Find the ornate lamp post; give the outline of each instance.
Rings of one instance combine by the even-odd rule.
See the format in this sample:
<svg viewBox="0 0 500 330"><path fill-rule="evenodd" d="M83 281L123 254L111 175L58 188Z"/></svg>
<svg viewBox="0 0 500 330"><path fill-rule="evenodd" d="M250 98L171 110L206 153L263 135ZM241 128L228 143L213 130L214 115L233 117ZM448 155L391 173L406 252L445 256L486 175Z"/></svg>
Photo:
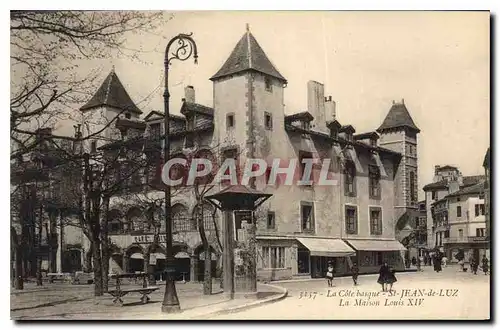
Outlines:
<svg viewBox="0 0 500 330"><path fill-rule="evenodd" d="M164 153L164 165L169 159L170 150L169 131L169 103L170 95L168 87L169 64L173 59L184 61L193 56L196 65L198 56L196 42L191 38L192 34L180 34L170 40L165 49L164 66L164 73L165 77L164 88ZM165 292L162 307L162 312L169 313L180 311L180 306L176 290L174 277L175 269L173 266L174 261L174 257L172 253L172 240L173 242L171 215L171 195L170 186L165 185L164 191L165 193L165 211L166 233L166 258L167 266L166 271ZM174 46L173 50L170 49Z"/></svg>
<svg viewBox="0 0 500 330"><path fill-rule="evenodd" d="M217 208L224 212L224 229L223 252L223 275L224 293L232 299L234 298L234 234L233 236L234 224L233 211L238 210L252 211L251 221L254 222L253 215L253 211L259 207L263 203L272 196L272 194L259 192L258 190L248 187L240 185L226 187L218 193L206 197L205 199ZM248 269L251 274L245 278L247 282L244 286L256 292L256 283L255 245L249 242L248 247L252 259L250 262L252 269Z"/></svg>

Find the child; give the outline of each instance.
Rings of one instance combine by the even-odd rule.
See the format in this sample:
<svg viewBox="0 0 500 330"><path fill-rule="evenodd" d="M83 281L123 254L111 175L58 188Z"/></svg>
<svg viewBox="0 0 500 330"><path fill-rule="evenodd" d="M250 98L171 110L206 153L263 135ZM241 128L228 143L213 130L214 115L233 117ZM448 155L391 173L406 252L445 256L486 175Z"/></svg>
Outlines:
<svg viewBox="0 0 500 330"><path fill-rule="evenodd" d="M326 275L328 286L331 287L333 286L334 269L332 263L330 262L329 261Z"/></svg>
<svg viewBox="0 0 500 330"><path fill-rule="evenodd" d="M355 287L357 284L357 280L359 272L359 269L356 263L354 261L352 268L351 266L352 277Z"/></svg>

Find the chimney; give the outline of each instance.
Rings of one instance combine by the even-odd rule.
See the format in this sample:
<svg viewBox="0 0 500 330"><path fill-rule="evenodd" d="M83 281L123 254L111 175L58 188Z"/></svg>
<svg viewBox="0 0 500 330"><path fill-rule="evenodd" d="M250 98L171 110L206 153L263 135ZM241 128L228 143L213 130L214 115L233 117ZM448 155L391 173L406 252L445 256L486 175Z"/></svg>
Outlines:
<svg viewBox="0 0 500 330"><path fill-rule="evenodd" d="M325 118L326 122L335 120L336 118L336 102L332 100L332 96L327 96L329 97L325 97Z"/></svg>
<svg viewBox="0 0 500 330"><path fill-rule="evenodd" d="M195 91L193 86L188 86L186 87L185 88L185 101L191 103L195 103Z"/></svg>
<svg viewBox="0 0 500 330"><path fill-rule="evenodd" d="M308 110L314 118L314 122L316 130L322 132L329 133L326 127L325 108L324 85L318 82L314 81L308 81L307 86L307 98Z"/></svg>

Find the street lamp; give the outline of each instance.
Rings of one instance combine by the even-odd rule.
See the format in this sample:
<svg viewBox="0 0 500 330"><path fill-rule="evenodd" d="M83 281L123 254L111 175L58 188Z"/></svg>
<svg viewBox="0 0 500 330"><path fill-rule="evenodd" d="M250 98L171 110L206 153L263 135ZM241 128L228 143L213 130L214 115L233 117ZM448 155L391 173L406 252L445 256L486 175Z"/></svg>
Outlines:
<svg viewBox="0 0 500 330"><path fill-rule="evenodd" d="M196 42L191 38L192 34L180 34L170 40L165 49L164 66L164 73L165 77L164 88L164 156L164 165L169 159L170 150L169 131L169 103L170 95L168 87L168 78L170 62L175 59L182 61L189 59L193 55L195 64L197 64L197 58L198 56ZM174 277L175 269L173 266L174 258L172 251L172 244L173 238L172 233L171 210L171 195L170 186L165 184L164 193L165 191L165 210L166 236L166 258L167 266L166 271L165 292L162 307L162 312L167 313L171 313L180 311L180 306L176 290ZM169 49L175 44L174 50Z"/></svg>

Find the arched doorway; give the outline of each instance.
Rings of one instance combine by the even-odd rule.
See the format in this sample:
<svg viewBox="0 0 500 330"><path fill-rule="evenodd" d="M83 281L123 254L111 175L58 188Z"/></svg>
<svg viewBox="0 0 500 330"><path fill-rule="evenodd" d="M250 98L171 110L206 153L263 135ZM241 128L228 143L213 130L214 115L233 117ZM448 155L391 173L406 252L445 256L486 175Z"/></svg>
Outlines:
<svg viewBox="0 0 500 330"><path fill-rule="evenodd" d="M129 273L139 272L143 272L144 270L144 256L142 248L138 246L131 246L127 251L128 266L127 268Z"/></svg>
<svg viewBox="0 0 500 330"><path fill-rule="evenodd" d="M204 280L205 272L205 250L203 249L203 245L200 245L195 251L194 253L198 260L196 279L196 281L200 282ZM211 274L212 278L216 278L216 273L217 261L218 259L217 254L215 250L211 245L209 248L210 252L211 266Z"/></svg>
<svg viewBox="0 0 500 330"><path fill-rule="evenodd" d="M190 281L190 256L188 252L188 247L185 245L173 245L173 252L175 263L175 280L178 281L183 281L181 280Z"/></svg>
<svg viewBox="0 0 500 330"><path fill-rule="evenodd" d="M156 246L156 247L151 246L150 249L150 262L152 266L153 264L153 268L152 270L156 280L163 280L164 278L164 273L166 266L166 254L164 248L160 246Z"/></svg>

